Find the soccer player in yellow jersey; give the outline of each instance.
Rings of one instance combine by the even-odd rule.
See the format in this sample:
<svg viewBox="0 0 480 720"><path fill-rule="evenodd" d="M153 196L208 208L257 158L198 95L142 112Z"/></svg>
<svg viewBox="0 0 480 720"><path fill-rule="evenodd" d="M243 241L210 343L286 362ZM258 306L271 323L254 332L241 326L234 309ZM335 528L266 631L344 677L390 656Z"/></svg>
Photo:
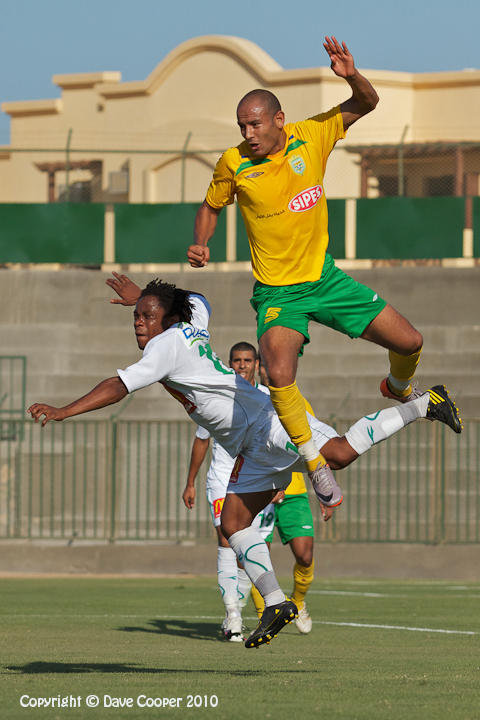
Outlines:
<svg viewBox="0 0 480 720"><path fill-rule="evenodd" d="M323 180L327 159L337 141L343 138L352 124L375 108L379 97L370 82L360 74L345 43L340 44L333 36L325 38L324 46L329 56L333 73L347 81L353 93L349 99L328 111L301 122L287 124L278 99L268 90L253 90L242 98L237 108L237 120L244 142L226 151L218 161L206 198L196 215L194 241L186 253L192 267L204 267L209 259L208 241L213 235L220 210L237 199L246 227L250 245L253 273L257 281L251 303L257 314L259 346L262 358L268 369L272 402L283 425L305 462L318 497L331 503L335 486L333 475L314 442L308 425L303 399L296 385L297 361L309 341L308 322L314 320L354 337L361 337L389 349L390 373L379 386L383 395L405 402L419 395L411 384L423 343L422 335L401 315L372 290L358 283L337 268L328 252L328 219Z"/></svg>

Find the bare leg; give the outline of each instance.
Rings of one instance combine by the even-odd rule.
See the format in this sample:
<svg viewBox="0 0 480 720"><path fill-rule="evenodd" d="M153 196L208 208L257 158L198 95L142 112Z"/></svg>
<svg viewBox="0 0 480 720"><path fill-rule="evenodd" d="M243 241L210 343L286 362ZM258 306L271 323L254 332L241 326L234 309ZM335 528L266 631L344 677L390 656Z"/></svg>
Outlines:
<svg viewBox="0 0 480 720"><path fill-rule="evenodd" d="M372 322L368 326L362 334L362 338L386 348L392 350L401 355L410 355L419 351L423 344L423 336L410 324L408 320L395 310L391 305L387 304L386 306Z"/></svg>
<svg viewBox="0 0 480 720"><path fill-rule="evenodd" d="M304 567L310 567L313 560L313 537L307 536L302 536L291 539L289 542L290 547L297 563Z"/></svg>
<svg viewBox="0 0 480 720"><path fill-rule="evenodd" d="M250 526L254 518L272 499L277 491L275 490L269 490L255 493L234 494L232 493L227 494L223 505L221 517L221 527L223 535L228 539L232 534Z"/></svg>
<svg viewBox="0 0 480 720"><path fill-rule="evenodd" d="M279 326L274 326L268 330L260 337L259 344L260 352L262 360L266 367L271 385L277 387L282 387L289 385L295 381L298 361L298 354L302 346L304 339L303 335L297 331L292 329Z"/></svg>

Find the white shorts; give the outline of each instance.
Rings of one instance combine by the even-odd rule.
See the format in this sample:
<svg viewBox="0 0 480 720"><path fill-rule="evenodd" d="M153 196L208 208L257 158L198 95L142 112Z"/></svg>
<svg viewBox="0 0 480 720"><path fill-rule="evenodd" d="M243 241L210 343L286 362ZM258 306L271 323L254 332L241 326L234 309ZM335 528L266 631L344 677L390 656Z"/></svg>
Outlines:
<svg viewBox="0 0 480 720"><path fill-rule="evenodd" d="M285 489L291 481L291 472L296 471L303 471L304 467L296 449L280 422L275 412L270 409L266 409L250 429L242 449L235 463L227 489L227 493L239 494ZM335 429L312 416L307 414L314 442L320 451L328 440L339 436Z"/></svg>
<svg viewBox="0 0 480 720"><path fill-rule="evenodd" d="M223 505L225 499L228 482L228 478L227 477L223 483L217 480L209 479L207 475L206 491L207 499L210 510L214 527L219 527L221 523L220 518Z"/></svg>
<svg viewBox="0 0 480 720"><path fill-rule="evenodd" d="M275 519L275 507L273 503L269 503L254 519L251 526L252 527L258 530L264 541L268 538L269 535L273 532Z"/></svg>

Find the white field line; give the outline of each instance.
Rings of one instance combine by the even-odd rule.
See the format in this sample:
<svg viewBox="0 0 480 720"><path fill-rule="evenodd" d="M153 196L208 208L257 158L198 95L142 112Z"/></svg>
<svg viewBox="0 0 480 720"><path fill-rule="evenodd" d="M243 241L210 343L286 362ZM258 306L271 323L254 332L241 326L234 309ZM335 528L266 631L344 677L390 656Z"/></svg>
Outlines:
<svg viewBox="0 0 480 720"><path fill-rule="evenodd" d="M308 594L343 596L357 596L364 597L381 598L402 597L406 597L406 595L383 593L353 591L322 590L313 590L309 589Z"/></svg>
<svg viewBox="0 0 480 720"><path fill-rule="evenodd" d="M331 596L352 596L372 598L404 598L413 597L412 593L384 593L366 592L354 591L320 590L309 590L308 594L324 595ZM453 598L457 597L462 599L469 598L480 598L480 593L463 593L456 595L449 595L449 598ZM458 590L462 588L457 588Z"/></svg>
<svg viewBox="0 0 480 720"><path fill-rule="evenodd" d="M452 630L437 628L424 628L403 626L376 624L346 622L318 621L314 620L313 622L317 624L361 628L385 629L390 630L396 630L416 632L422 632L448 634L465 635L473 636L480 634L479 632L473 631Z"/></svg>
<svg viewBox="0 0 480 720"><path fill-rule="evenodd" d="M167 615L159 616L154 611L149 614L75 614L68 615L63 614L0 614L0 620L5 619L34 618L50 618L54 617L58 619L77 618L91 619L106 618L146 619L158 621L172 621L179 620L183 621L206 620L211 620L219 622L224 618L217 615L213 616L197 615L193 616L179 615ZM479 631L459 630L453 630L437 628L423 628L417 627L362 623L312 620L314 624L359 628L395 630L415 632L425 632L460 635L467 635L471 636L480 635ZM242 619L250 621L257 621L258 617L247 616Z"/></svg>

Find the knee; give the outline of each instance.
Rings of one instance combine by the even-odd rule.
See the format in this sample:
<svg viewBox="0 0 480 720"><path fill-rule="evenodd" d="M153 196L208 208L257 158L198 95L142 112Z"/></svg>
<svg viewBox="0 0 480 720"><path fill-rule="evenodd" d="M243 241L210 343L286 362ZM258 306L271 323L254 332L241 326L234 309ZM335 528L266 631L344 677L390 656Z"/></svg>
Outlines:
<svg viewBox="0 0 480 720"><path fill-rule="evenodd" d="M407 341L405 345L403 355L407 356L412 355L422 350L423 344L423 335L414 328L412 328Z"/></svg>
<svg viewBox="0 0 480 720"><path fill-rule="evenodd" d="M416 330L415 331L415 349L412 351L415 353L421 351L421 350L423 346L423 337L421 333Z"/></svg>
<svg viewBox="0 0 480 720"><path fill-rule="evenodd" d="M295 554L295 558L297 563L301 566L307 568L311 566L313 559L313 543L312 546L304 548L301 552Z"/></svg>
<svg viewBox="0 0 480 720"><path fill-rule="evenodd" d="M270 385L277 388L281 388L291 384L295 381L296 373L295 363L288 362L288 358L284 360L281 358L275 358L269 363L267 365L268 376Z"/></svg>
<svg viewBox="0 0 480 720"><path fill-rule="evenodd" d="M240 528L235 528L233 523L231 522L222 520L220 526L223 537L228 541L231 535L232 535Z"/></svg>

